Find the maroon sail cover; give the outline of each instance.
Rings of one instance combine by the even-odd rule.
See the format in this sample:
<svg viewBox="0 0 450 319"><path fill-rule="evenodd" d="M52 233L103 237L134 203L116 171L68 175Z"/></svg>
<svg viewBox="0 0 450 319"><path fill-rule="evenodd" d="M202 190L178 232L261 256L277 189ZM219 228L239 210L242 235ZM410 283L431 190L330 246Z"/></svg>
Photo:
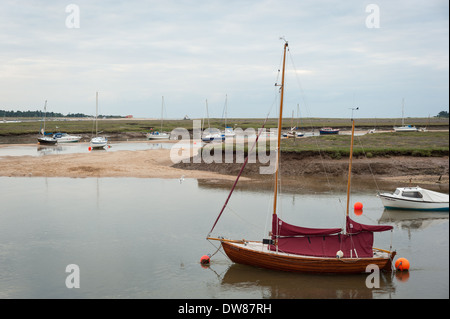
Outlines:
<svg viewBox="0 0 450 319"><path fill-rule="evenodd" d="M327 235L339 233L343 230L340 228L323 229L315 228L309 228L301 227L289 224L285 222L278 218L276 214L273 214L272 229L272 234L279 236L308 236Z"/></svg>
<svg viewBox="0 0 450 319"><path fill-rule="evenodd" d="M277 246L273 245L269 246L271 250L294 254L319 257L336 257L338 250L343 251L343 258L364 258L373 257L373 231L383 231L392 229L392 226L372 226L360 224L353 221L347 217L347 228L352 230L346 234L339 233L342 229L315 229L299 227L288 224L282 221L274 214L273 221L272 239L277 240Z"/></svg>
<svg viewBox="0 0 450 319"><path fill-rule="evenodd" d="M374 232L380 232L389 230L393 229L393 226L383 225L366 225L358 223L352 220L347 215L346 222L346 230L348 234L355 234L360 233L365 231Z"/></svg>

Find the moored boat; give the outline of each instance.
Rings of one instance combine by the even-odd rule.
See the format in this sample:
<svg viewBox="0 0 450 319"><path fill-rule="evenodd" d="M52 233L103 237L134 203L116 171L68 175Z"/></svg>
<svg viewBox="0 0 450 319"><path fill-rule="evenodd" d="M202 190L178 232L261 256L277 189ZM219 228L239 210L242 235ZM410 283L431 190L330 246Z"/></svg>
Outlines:
<svg viewBox="0 0 450 319"><path fill-rule="evenodd" d="M90 139L90 148L94 150L97 149L103 149L108 145L108 141L106 137L104 136L98 136L98 126L97 122L98 112L98 92L96 92L96 111L95 122L96 136Z"/></svg>
<svg viewBox="0 0 450 319"><path fill-rule="evenodd" d="M411 187L397 188L394 193L380 193L378 194L385 208L390 209L404 209L409 210L432 211L449 211L449 195L421 188L418 186L416 187Z"/></svg>
<svg viewBox="0 0 450 319"><path fill-rule="evenodd" d="M337 134L339 133L340 129L336 129L329 127L324 127L319 130L320 135L324 135Z"/></svg>
<svg viewBox="0 0 450 319"><path fill-rule="evenodd" d="M80 141L82 137L81 136L71 135L67 133L62 133L58 132L58 133L53 134L53 138L55 138L56 139L58 143L73 143L78 142Z"/></svg>
<svg viewBox="0 0 450 319"><path fill-rule="evenodd" d="M274 186L272 226L269 238L265 238L260 241L234 240L210 236L223 212L227 204L248 160L247 157L216 220L207 236L207 240L218 240L230 260L237 263L279 271L346 274L366 272L369 265L377 266L379 270L392 271L392 261L397 252L373 248L374 232L392 231L393 227L389 225L366 225L353 221L349 216L349 197L351 178L351 168L353 149L353 140L355 123L352 118L352 136L350 150L347 197L346 225L344 229L338 228L308 228L289 224L279 218L278 213L279 208L277 204L279 185L279 165L281 153L280 145L283 107L285 62L288 43L285 41L280 93L280 105L277 138L277 158L274 177ZM258 142L258 134L254 146Z"/></svg>

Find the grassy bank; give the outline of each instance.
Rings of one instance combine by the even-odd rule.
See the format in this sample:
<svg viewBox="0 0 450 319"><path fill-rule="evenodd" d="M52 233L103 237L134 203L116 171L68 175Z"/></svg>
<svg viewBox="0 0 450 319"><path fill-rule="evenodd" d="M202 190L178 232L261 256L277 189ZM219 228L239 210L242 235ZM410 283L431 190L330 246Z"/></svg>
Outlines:
<svg viewBox="0 0 450 319"><path fill-rule="evenodd" d="M368 134L360 136L355 136L353 152L354 156L363 156L369 158L383 156L413 156L417 157L448 156L449 152L449 136L448 132L435 132L429 131L427 132L384 133ZM285 153L294 153L301 157L307 157L320 155L335 159L339 159L350 155L351 135L326 135L320 136L282 139L281 144L281 150ZM247 154L252 145L244 144L232 145L234 151L242 151ZM257 153L262 146L267 151L271 146L269 141L263 144L259 142L256 148ZM222 143L222 149L224 152L226 146ZM275 148L274 141L272 141L272 148ZM212 145L208 145L204 147L212 147Z"/></svg>
<svg viewBox="0 0 450 319"><path fill-rule="evenodd" d="M140 119L99 119L98 124L99 130L108 133L147 132L151 129L160 129L161 121L156 119L152 120ZM58 120L46 120L46 131L51 132L62 131L73 134L92 133L94 127L92 120L86 119L81 119L77 120L71 119L62 119ZM302 130L309 130L329 126L342 129L350 128L351 124L350 119L334 118L306 118L298 122L297 120L285 119L282 126L287 129L292 125L299 125ZM39 132L43 124L41 121L22 119L17 119L23 122L9 123L0 122L0 136L31 134ZM373 128L382 129L392 129L394 125L401 125L401 119L394 119L357 119L357 127L369 129ZM404 121L408 124L433 129L449 128L449 119L439 118L409 118ZM227 120L229 126L245 129L250 128L256 129L261 127L265 119L232 119ZM171 131L176 128L185 128L191 131L193 124L192 120L165 120L163 130L167 131ZM210 119L210 127L223 128L224 124L223 119ZM277 119L269 119L266 124L266 129L277 127Z"/></svg>
<svg viewBox="0 0 450 319"><path fill-rule="evenodd" d="M406 132L404 133L384 133L368 134L361 136L355 136L353 152L354 156L364 156L368 157L381 156L418 156L422 157L437 156L447 156L449 152L449 136L448 132ZM331 135L329 136L321 136L317 138L287 139L282 141L282 150L285 152L303 152L318 153L320 152L334 158L348 157L350 152L351 135Z"/></svg>

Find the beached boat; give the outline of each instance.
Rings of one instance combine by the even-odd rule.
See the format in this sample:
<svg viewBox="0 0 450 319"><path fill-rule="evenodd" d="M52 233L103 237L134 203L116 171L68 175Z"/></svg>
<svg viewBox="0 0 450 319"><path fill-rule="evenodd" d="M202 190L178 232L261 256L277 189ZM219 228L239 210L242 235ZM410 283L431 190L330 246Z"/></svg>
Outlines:
<svg viewBox="0 0 450 319"><path fill-rule="evenodd" d="M161 116L161 126L160 131L154 131L152 128L151 132L147 133L146 135L147 139L152 140L159 140L170 139L170 134L162 131L163 125L163 121L164 101L164 96L162 97Z"/></svg>
<svg viewBox="0 0 450 319"><path fill-rule="evenodd" d="M432 211L449 211L449 195L421 188L418 186L416 187L411 187L397 188L394 193L380 193L378 194L385 208L390 209L404 209L409 210Z"/></svg>
<svg viewBox="0 0 450 319"><path fill-rule="evenodd" d="M417 132L418 130L415 126L409 125L405 125L404 120L404 99L402 99L402 126L399 127L395 126L394 127L394 131L397 132Z"/></svg>
<svg viewBox="0 0 450 319"><path fill-rule="evenodd" d="M44 105L44 109L43 126L41 129L40 133L41 133L37 139L39 144L44 145L53 145L57 143L57 140L53 137L51 133L46 133L45 130L46 114L46 110L47 100L46 100Z"/></svg>
<svg viewBox="0 0 450 319"><path fill-rule="evenodd" d="M71 135L67 133L62 133L58 132L58 133L53 134L53 136L57 141L59 143L73 143L78 142L80 141L82 137L80 136L75 135Z"/></svg>
<svg viewBox="0 0 450 319"><path fill-rule="evenodd" d="M225 120L225 129L220 133L226 138L233 138L237 135L236 134L231 126L227 126L227 94L226 96L224 108Z"/></svg>
<svg viewBox="0 0 450 319"><path fill-rule="evenodd" d="M392 230L393 226L375 225L363 225L352 220L349 216L349 198L352 155L350 155L347 200L346 224L344 229L340 228L321 229L301 227L289 224L279 218L277 204L279 171L278 167L280 160L280 145L283 108L284 80L286 52L289 43L285 42L284 48L280 95L280 106L277 137L278 142L276 167L274 181L274 197L271 236L260 241L236 240L228 239L218 236L213 238L211 234L224 210L248 160L247 157L218 216L206 239L220 241L224 251L232 262L280 271L322 273L337 273L341 274L358 273L365 273L368 265L375 265L381 270L392 271L391 263L396 253L392 251L373 248L373 232ZM349 154L353 152L353 136ZM352 118L352 132L354 132L354 122ZM254 144L255 146L260 135L258 135Z"/></svg>
<svg viewBox="0 0 450 319"><path fill-rule="evenodd" d="M58 142L57 141L54 137L46 135L42 135L38 137L38 143L41 144L50 145L54 145Z"/></svg>
<svg viewBox="0 0 450 319"><path fill-rule="evenodd" d="M93 150L99 149L103 149L108 145L108 141L106 137L104 136L98 136L98 125L97 121L98 113L98 92L96 92L96 111L95 122L96 136L90 139L90 148Z"/></svg>
<svg viewBox="0 0 450 319"><path fill-rule="evenodd" d="M202 138L201 138L203 142L212 142L214 141L219 142L224 141L226 137L225 134L218 132L214 132L214 130L212 129L203 133Z"/></svg>
<svg viewBox="0 0 450 319"><path fill-rule="evenodd" d="M326 135L335 134L339 134L340 129L334 129L330 127L324 127L319 130L320 135Z"/></svg>
<svg viewBox="0 0 450 319"><path fill-rule="evenodd" d="M225 140L225 134L221 132L220 131L219 129L210 127L209 118L209 116L208 103L206 99L206 109L208 125L208 129L205 129L202 134L201 139L202 141L207 143L210 142L221 142Z"/></svg>

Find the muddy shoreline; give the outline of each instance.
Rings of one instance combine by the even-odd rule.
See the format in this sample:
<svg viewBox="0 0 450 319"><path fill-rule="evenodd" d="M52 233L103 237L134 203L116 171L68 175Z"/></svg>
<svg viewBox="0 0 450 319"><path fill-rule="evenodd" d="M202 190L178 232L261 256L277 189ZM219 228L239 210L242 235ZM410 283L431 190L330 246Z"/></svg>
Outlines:
<svg viewBox="0 0 450 319"><path fill-rule="evenodd" d="M17 177L21 176L36 177L71 177L75 178L96 177L128 177L151 178L194 178L202 180L202 185L214 185L218 183L228 184L233 182L242 167L242 163L203 163L195 163L193 158L186 158L186 163L173 163L170 157L170 150L166 149L151 150L102 152L94 152L74 154L58 154L42 156L6 156L0 157L0 176ZM360 180L362 188L367 180L377 183L390 183L402 186L412 184L437 186L441 189L448 190L449 178L449 156L433 157L391 156L389 157L353 158L352 177L357 184ZM348 165L348 158L334 159L328 157L308 156L300 153L283 153L280 168L280 174L287 179L286 185L291 184L298 188L312 178L326 181L333 180L335 184L341 184L347 179ZM255 184L271 182L272 176L265 174L260 174L260 167L268 167L269 163L262 164L249 161L244 171L240 181Z"/></svg>

